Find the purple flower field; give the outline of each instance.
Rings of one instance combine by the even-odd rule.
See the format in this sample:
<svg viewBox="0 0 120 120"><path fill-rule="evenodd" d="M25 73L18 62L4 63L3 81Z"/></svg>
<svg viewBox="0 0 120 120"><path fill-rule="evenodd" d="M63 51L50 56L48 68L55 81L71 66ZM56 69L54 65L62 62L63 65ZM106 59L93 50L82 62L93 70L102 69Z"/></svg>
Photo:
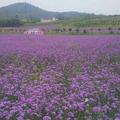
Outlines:
<svg viewBox="0 0 120 120"><path fill-rule="evenodd" d="M105 36L42 36L8 35L0 35L0 120L120 120L120 36L115 35Z"/></svg>

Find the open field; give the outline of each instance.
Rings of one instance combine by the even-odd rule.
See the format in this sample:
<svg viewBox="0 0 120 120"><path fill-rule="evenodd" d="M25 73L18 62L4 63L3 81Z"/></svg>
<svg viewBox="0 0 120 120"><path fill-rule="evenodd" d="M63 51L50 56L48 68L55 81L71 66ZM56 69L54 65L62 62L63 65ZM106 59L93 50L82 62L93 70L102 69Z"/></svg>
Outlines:
<svg viewBox="0 0 120 120"><path fill-rule="evenodd" d="M92 36L76 36L78 35L70 36L59 35L57 36L50 36L28 35L0 35L0 119L3 120L119 120L120 116L120 35L106 35L102 36L98 35Z"/></svg>

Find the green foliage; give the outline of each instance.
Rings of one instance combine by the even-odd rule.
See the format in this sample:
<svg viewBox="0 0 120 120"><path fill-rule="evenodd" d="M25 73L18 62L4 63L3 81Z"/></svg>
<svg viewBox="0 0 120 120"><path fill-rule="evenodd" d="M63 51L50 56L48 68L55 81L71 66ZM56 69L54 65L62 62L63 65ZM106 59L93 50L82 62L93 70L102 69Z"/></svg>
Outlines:
<svg viewBox="0 0 120 120"><path fill-rule="evenodd" d="M33 73L31 80L38 80L39 79L38 75L34 74Z"/></svg>
<svg viewBox="0 0 120 120"><path fill-rule="evenodd" d="M0 100L4 98L4 94L0 93Z"/></svg>
<svg viewBox="0 0 120 120"><path fill-rule="evenodd" d="M120 61L120 55L115 55L117 56L112 56L109 61L109 63L118 63L119 65Z"/></svg>
<svg viewBox="0 0 120 120"><path fill-rule="evenodd" d="M103 113L98 112L96 113L92 113L92 120L98 120L98 118L102 118L103 114Z"/></svg>
<svg viewBox="0 0 120 120"><path fill-rule="evenodd" d="M3 19L1 20L0 21L0 27L18 27L24 24L18 19Z"/></svg>
<svg viewBox="0 0 120 120"><path fill-rule="evenodd" d="M38 64L37 66L37 70L40 72L42 72L45 68L46 66L43 64Z"/></svg>
<svg viewBox="0 0 120 120"><path fill-rule="evenodd" d="M115 109L111 109L111 110L107 112L107 115L112 118L114 119L115 117L116 112L117 114L117 110Z"/></svg>
<svg viewBox="0 0 120 120"><path fill-rule="evenodd" d="M83 112L78 112L78 114L77 119L80 120L85 120L85 113Z"/></svg>
<svg viewBox="0 0 120 120"><path fill-rule="evenodd" d="M120 25L120 16L101 16L97 15L99 16L93 16L89 17L87 16L75 18L74 19L64 20L59 21L56 23L60 26L58 27L83 27L81 28L86 27L99 27L99 31L101 27L102 28L106 28L119 27Z"/></svg>
<svg viewBox="0 0 120 120"><path fill-rule="evenodd" d="M99 100L101 101L99 101L103 107L106 103L107 105L108 100L108 96L103 93L99 93Z"/></svg>
<svg viewBox="0 0 120 120"><path fill-rule="evenodd" d="M8 95L8 99L12 101L17 101L18 100L18 96L10 95L9 97Z"/></svg>

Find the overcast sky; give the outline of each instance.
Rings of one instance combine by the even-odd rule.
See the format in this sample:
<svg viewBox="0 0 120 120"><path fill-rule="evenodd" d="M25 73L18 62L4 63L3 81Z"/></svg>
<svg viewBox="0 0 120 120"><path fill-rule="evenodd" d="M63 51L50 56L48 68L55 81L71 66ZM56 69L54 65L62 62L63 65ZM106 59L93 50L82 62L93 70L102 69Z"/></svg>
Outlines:
<svg viewBox="0 0 120 120"><path fill-rule="evenodd" d="M5 6L13 3L20 2L25 2L25 1L32 4L37 6L43 9L51 11L75 11L91 13L102 14L119 14L120 16L120 0L0 0L0 7L3 6Z"/></svg>

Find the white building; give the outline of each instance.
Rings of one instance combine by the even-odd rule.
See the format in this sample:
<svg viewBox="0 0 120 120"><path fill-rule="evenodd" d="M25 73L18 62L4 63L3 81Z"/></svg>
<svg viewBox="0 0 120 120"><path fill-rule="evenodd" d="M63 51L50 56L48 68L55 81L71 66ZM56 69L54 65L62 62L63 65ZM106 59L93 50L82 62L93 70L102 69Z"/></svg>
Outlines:
<svg viewBox="0 0 120 120"><path fill-rule="evenodd" d="M24 32L24 34L35 35L44 35L44 32L41 30L37 28L32 28L34 29L30 29Z"/></svg>
<svg viewBox="0 0 120 120"><path fill-rule="evenodd" d="M53 18L49 18L43 19L45 18L41 19L42 24L43 23L53 22L57 20L54 16Z"/></svg>

